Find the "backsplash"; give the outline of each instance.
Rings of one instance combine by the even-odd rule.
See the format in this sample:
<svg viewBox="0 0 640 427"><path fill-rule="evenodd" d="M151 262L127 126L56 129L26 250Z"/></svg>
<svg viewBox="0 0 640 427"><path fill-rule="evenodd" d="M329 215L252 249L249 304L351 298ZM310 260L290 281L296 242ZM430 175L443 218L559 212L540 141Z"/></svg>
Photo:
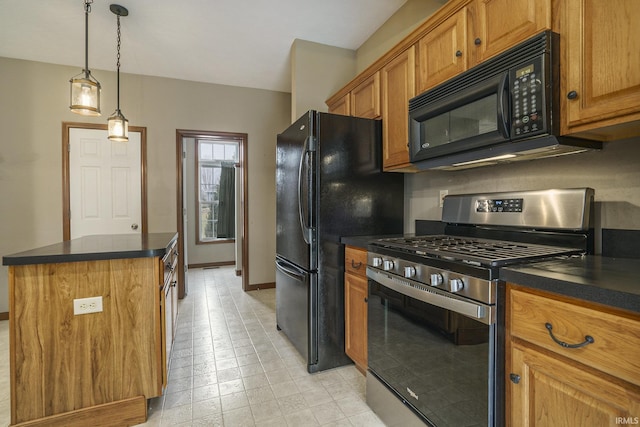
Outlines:
<svg viewBox="0 0 640 427"><path fill-rule="evenodd" d="M608 240L612 236L628 235L627 244L638 242L638 236L632 231L640 231L640 138L624 140L606 143L603 150L575 155L456 171L430 171L405 175L405 233L417 233L416 220L440 221L442 210L439 206L439 191L446 190L452 194L568 188L590 187L595 190L594 223L597 249L617 252L622 243L613 243ZM640 242L635 250L629 249L628 254L638 253Z"/></svg>

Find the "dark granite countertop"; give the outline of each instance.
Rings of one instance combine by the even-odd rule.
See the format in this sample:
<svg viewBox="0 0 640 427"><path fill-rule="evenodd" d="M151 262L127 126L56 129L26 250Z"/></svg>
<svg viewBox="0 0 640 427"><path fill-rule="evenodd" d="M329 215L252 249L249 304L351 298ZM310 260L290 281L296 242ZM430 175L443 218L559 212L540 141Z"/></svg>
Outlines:
<svg viewBox="0 0 640 427"><path fill-rule="evenodd" d="M342 236L340 240L341 243L347 245L360 248L366 250L369 243L374 240L384 238L396 237L400 237L402 235L378 235L376 236Z"/></svg>
<svg viewBox="0 0 640 427"><path fill-rule="evenodd" d="M501 279L512 283L623 309L640 312L640 263L638 259L604 257L600 256L586 256L578 258L551 260L502 268L500 272Z"/></svg>
<svg viewBox="0 0 640 427"><path fill-rule="evenodd" d="M170 245L178 237L177 233L150 233L144 234L98 235L87 236L42 247L23 252L3 256L3 265L18 265L56 263L99 260L163 256Z"/></svg>

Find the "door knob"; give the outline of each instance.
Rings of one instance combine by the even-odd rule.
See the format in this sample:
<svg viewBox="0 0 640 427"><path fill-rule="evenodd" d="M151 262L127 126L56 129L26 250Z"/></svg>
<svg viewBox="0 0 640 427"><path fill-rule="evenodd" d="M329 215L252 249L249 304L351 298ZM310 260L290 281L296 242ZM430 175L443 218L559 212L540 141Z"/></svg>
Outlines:
<svg viewBox="0 0 640 427"><path fill-rule="evenodd" d="M133 223L131 226L132 231L133 230L137 230L138 229L138 225L137 223Z"/></svg>

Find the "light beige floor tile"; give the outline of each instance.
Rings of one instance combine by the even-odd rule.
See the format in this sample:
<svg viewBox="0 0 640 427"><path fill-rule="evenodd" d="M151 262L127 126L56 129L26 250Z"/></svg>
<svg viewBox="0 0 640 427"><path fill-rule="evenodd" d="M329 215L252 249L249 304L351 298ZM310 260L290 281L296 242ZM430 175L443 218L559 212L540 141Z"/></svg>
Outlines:
<svg viewBox="0 0 640 427"><path fill-rule="evenodd" d="M312 412L310 409L306 409L290 414L284 416L288 426L295 427L306 427L317 426L319 425Z"/></svg>
<svg viewBox="0 0 640 427"><path fill-rule="evenodd" d="M240 427L253 427L256 425L254 421L252 413L250 407L246 407L240 408L234 410L224 411L223 414L224 426Z"/></svg>
<svg viewBox="0 0 640 427"><path fill-rule="evenodd" d="M260 402L251 403L251 409L256 425L262 426L264 421L269 420L276 418L282 419L282 413L279 405L276 400L268 400Z"/></svg>

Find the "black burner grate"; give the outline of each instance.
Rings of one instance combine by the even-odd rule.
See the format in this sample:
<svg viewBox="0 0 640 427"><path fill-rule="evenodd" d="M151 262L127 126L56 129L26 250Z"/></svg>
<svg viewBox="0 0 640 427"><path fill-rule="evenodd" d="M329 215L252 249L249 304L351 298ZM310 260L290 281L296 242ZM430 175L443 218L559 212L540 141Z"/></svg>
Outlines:
<svg viewBox="0 0 640 427"><path fill-rule="evenodd" d="M580 249L504 241L442 235L424 236L410 238L391 238L375 240L374 245L394 249L413 254L430 256L468 263L486 266L501 266L524 261L563 255L569 255L581 253Z"/></svg>

